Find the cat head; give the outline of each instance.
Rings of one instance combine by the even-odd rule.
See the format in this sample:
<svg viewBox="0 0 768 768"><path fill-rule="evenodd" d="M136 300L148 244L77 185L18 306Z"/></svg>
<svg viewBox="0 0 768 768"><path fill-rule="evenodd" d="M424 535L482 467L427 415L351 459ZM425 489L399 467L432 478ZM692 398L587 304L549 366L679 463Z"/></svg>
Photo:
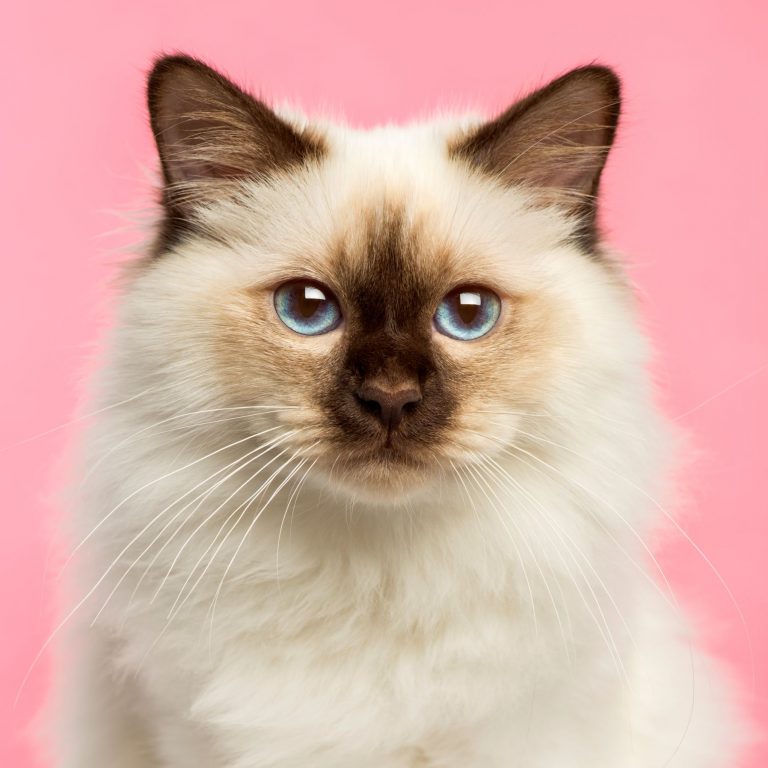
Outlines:
<svg viewBox="0 0 768 768"><path fill-rule="evenodd" d="M198 60L175 55L158 61L150 75L148 92L151 123L161 159L163 216L151 254L139 265L129 293L126 350L148 384L164 387L166 412L233 409L220 428L230 439L242 427L278 438L274 444L305 461L350 494L375 501L428 491L444 472L482 457L499 457L547 420L578 430L579 420L612 396L638 350L621 273L600 245L596 220L600 176L616 130L620 102L618 77L606 67L590 66L574 70L518 102L493 120L443 118L402 127L388 126L365 131L276 112Z"/></svg>

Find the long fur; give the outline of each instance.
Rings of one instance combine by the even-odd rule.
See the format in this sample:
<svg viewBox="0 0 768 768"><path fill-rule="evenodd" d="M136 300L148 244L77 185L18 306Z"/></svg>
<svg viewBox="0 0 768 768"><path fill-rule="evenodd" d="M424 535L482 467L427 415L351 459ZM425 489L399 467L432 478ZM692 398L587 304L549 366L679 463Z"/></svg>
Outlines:
<svg viewBox="0 0 768 768"><path fill-rule="evenodd" d="M743 736L732 695L715 663L692 646L686 622L646 543L664 517L664 474L675 438L655 407L646 369L649 348L636 322L631 290L604 244L590 258L571 236L580 224L566 209L538 200L528 188L501 184L446 151L477 121L446 119L361 132L337 124L314 124L325 158L269 177L236 180L236 192L197 205L192 233L130 271L100 388L100 406L107 407L88 437L85 480L73 531L77 577L61 655L56 745L58 768L585 768L723 768L734 765ZM503 328L479 344L435 339L439 354L454 366L456 411L420 466L370 468L337 442L317 401L318 388L335 386L328 374L340 336L301 338L281 327L268 298L275 281L296 274L333 281L340 270L365 269L371 230L384 210L395 210L411 244L411 269L428 271L439 257L444 280L491 284L507 298Z"/></svg>

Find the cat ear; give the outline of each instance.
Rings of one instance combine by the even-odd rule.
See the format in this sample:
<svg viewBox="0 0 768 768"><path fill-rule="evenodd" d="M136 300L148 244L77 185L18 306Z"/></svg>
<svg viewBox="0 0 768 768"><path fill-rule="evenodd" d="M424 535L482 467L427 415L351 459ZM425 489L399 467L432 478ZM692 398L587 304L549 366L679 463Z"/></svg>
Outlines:
<svg viewBox="0 0 768 768"><path fill-rule="evenodd" d="M620 112L620 81L612 70L599 66L588 66L573 70L515 104L497 118L480 126L458 140L451 148L452 155L464 159L507 185L524 185L535 189L546 198L559 202L582 216L587 224L593 223L600 176L615 135Z"/></svg>
<svg viewBox="0 0 768 768"><path fill-rule="evenodd" d="M283 169L298 165L322 153L321 142L301 132L278 116L262 102L249 95L223 76L198 60L185 56L168 56L157 61L148 78L148 103L152 128L160 156L166 189L166 203L178 211L213 183L218 187L221 183L246 178L262 178Z"/></svg>

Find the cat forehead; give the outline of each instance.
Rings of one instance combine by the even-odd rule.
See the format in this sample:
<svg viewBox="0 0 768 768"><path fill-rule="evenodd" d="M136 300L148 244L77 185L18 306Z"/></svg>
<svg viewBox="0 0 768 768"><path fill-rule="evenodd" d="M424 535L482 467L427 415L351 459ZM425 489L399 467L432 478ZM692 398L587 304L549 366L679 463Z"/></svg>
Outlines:
<svg viewBox="0 0 768 768"><path fill-rule="evenodd" d="M391 175L410 179L412 183L423 177L424 170L435 170L448 167L450 142L472 123L467 119L447 119L428 121L402 125L387 125L364 129L350 129L339 125L329 126L325 134L329 147L329 159L360 168L366 168L381 178Z"/></svg>
<svg viewBox="0 0 768 768"><path fill-rule="evenodd" d="M338 240L330 248L325 257L329 268L328 277L347 300L369 317L389 315L402 322L418 314L421 308L429 306L454 278L457 271L457 254L450 244L435 237L427 222L416 220L403 204L391 199L385 203L360 212L354 227L341 232Z"/></svg>
<svg viewBox="0 0 768 768"><path fill-rule="evenodd" d="M449 156L449 142L475 118L447 118L408 126L388 126L367 130L354 130L336 125L317 126L316 131L322 133L328 150L320 161L263 183L247 181L237 199L226 199L202 212L208 228L229 244L237 244L257 265L265 280L280 278L287 271L315 278L335 286L376 286L374 275L388 274L406 286L417 279L441 284L470 281L495 283L512 274L510 261L526 262L565 239L569 229L563 216L529 205L530 197L523 189L503 188Z"/></svg>
<svg viewBox="0 0 768 768"><path fill-rule="evenodd" d="M472 174L468 174L468 167L450 156L451 142L470 125L468 119L445 119L402 126L392 125L363 130L352 130L337 126L329 127L326 136L328 149L326 158L319 166L324 174L326 183L332 190L332 199L341 208L357 201L367 208L374 208L383 203L400 206L415 213L420 209L438 208L471 191Z"/></svg>
<svg viewBox="0 0 768 768"><path fill-rule="evenodd" d="M408 307L416 307L435 298L434 294L458 282L494 283L500 266L469 238L462 237L455 226L445 220L445 213L441 207L408 189L381 188L374 194L370 187L348 197L328 221L320 222L317 231L322 235L314 239L311 232L299 242L282 245L275 243L275 250L283 256L276 259L275 267L318 280L331 286L351 302L370 310L383 294L394 304L401 299Z"/></svg>

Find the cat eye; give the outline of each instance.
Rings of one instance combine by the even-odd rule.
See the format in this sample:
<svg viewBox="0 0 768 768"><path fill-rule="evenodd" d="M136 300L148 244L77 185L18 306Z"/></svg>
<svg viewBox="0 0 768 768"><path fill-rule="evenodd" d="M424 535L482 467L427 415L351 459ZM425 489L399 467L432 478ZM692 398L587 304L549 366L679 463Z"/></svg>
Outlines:
<svg viewBox="0 0 768 768"><path fill-rule="evenodd" d="M274 291L274 305L279 318L290 329L300 334L309 336L327 333L338 327L342 318L339 303L328 288L317 283L306 281L294 281L283 284Z"/></svg>
<svg viewBox="0 0 768 768"><path fill-rule="evenodd" d="M434 323L437 330L441 333L457 340L468 341L482 337L494 327L500 315L501 301L495 293L487 289L473 286L462 286L453 290L442 299L434 315Z"/></svg>

